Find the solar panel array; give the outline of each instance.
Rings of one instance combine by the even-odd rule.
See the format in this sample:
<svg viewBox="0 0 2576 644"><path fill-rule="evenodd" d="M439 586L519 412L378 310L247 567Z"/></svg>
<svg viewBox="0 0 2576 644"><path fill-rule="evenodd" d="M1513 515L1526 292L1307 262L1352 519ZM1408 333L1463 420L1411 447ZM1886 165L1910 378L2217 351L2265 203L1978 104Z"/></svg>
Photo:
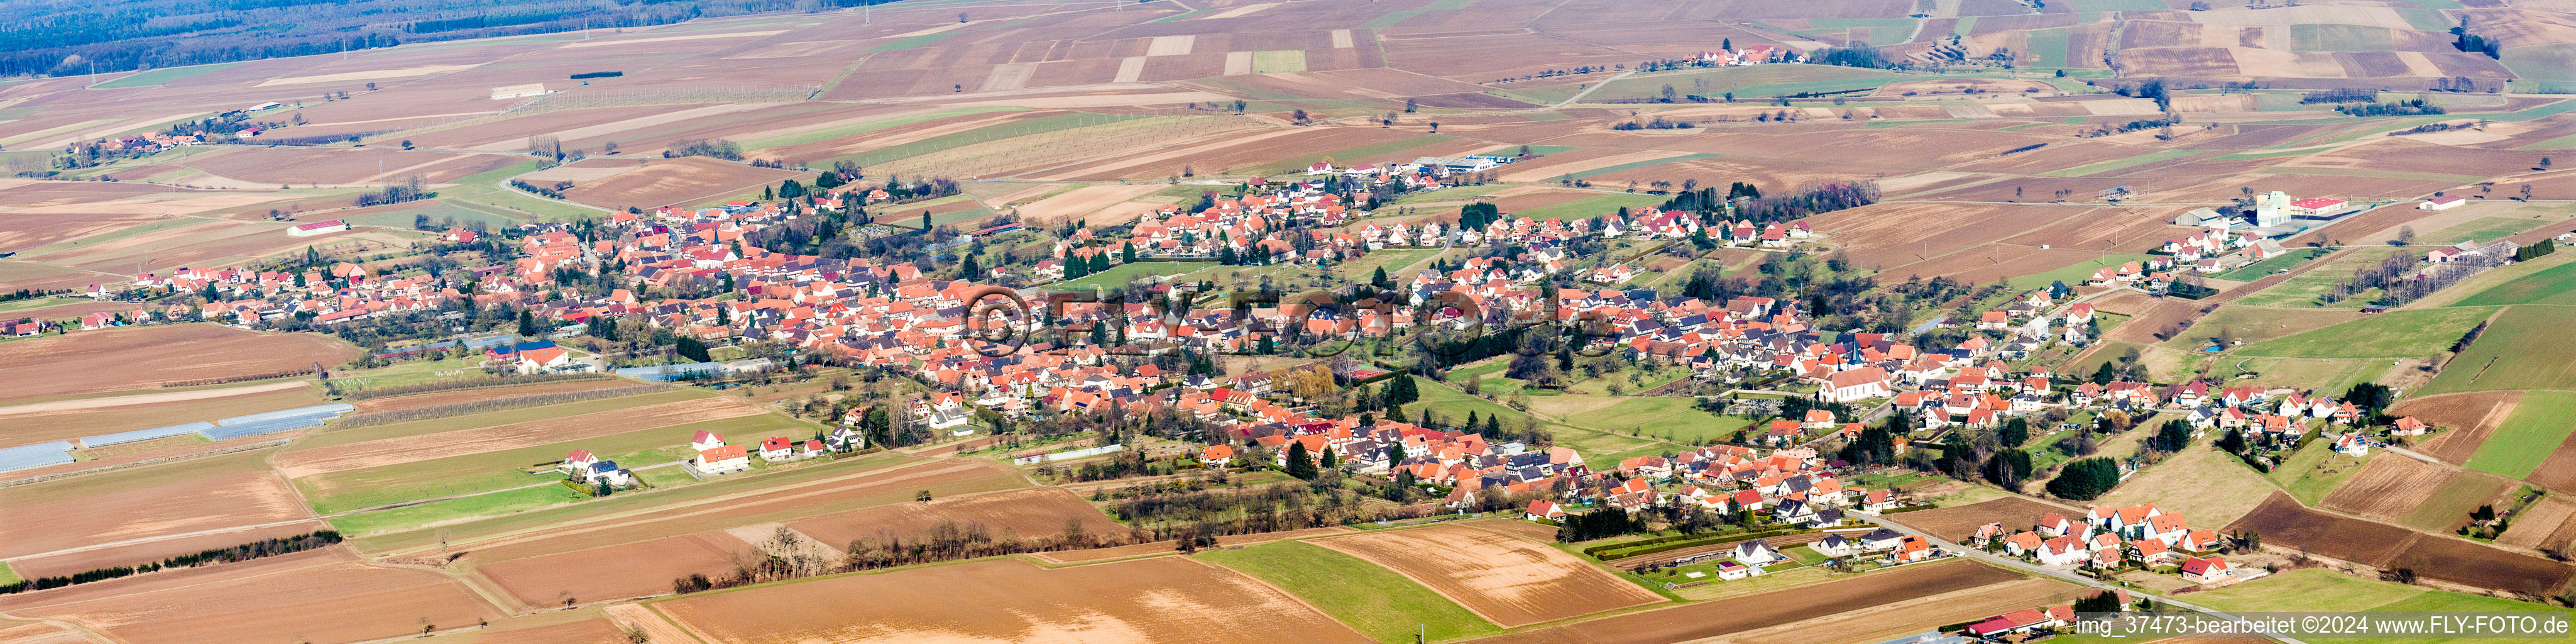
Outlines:
<svg viewBox="0 0 2576 644"><path fill-rule="evenodd" d="M86 448L93 448L180 435L200 431L215 426L208 422L195 422L178 425L106 434L82 438L79 443Z"/></svg>
<svg viewBox="0 0 2576 644"><path fill-rule="evenodd" d="M69 441L53 441L45 443L0 448L0 471L8 471L75 462L69 453L73 446Z"/></svg>

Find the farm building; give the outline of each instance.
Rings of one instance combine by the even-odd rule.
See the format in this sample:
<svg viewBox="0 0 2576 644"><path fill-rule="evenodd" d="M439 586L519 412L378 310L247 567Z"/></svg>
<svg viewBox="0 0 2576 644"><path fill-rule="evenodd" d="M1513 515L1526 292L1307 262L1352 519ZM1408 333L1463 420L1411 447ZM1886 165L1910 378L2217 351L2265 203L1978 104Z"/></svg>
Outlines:
<svg viewBox="0 0 2576 644"><path fill-rule="evenodd" d="M327 221L302 224L289 228L286 233L293 237L302 237L320 235L348 230L348 226L343 220L331 220Z"/></svg>
<svg viewBox="0 0 2576 644"><path fill-rule="evenodd" d="M2466 197L2457 195L2435 197L2418 203L2418 209L2432 211L2447 210L2464 204Z"/></svg>
<svg viewBox="0 0 2576 644"><path fill-rule="evenodd" d="M490 93L491 100L501 100L544 95L549 93L541 83L491 88Z"/></svg>

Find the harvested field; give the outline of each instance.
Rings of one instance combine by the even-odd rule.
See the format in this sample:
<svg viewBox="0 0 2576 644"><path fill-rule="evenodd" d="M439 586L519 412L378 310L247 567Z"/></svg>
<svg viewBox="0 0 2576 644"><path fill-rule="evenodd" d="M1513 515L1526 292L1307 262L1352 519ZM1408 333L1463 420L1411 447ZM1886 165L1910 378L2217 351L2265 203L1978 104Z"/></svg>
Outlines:
<svg viewBox="0 0 2576 644"><path fill-rule="evenodd" d="M97 330L0 345L0 363L13 366L0 376L0 399L15 400L133 388L164 382L258 375L311 368L317 363L335 365L346 361L356 349L335 337L315 334L259 333L206 323Z"/></svg>
<svg viewBox="0 0 2576 644"><path fill-rule="evenodd" d="M1217 139L1158 149L1107 160L1080 164L1049 170L1035 179L1099 181L1123 179L1158 179L1179 173L1186 166L1202 176L1218 175L1336 150L1354 149L1417 137L1416 132L1368 127L1275 128L1222 136ZM1336 159L1337 164L1354 163L1361 159Z"/></svg>
<svg viewBox="0 0 2576 644"><path fill-rule="evenodd" d="M2167 514L2183 514L2195 528L2225 525L2250 511L2273 486L2235 457L2209 444L2192 446L2148 468L2093 503L2101 506L2122 507L2151 502ZM2014 524L2006 523L2008 529L2021 529Z"/></svg>
<svg viewBox="0 0 2576 644"><path fill-rule="evenodd" d="M17 559L7 562L8 566L23 578L66 575L113 566L130 565L159 560L175 555L196 553L209 549L227 547L273 538L283 538L329 528L328 523L314 521L202 535L48 556Z"/></svg>
<svg viewBox="0 0 2576 644"><path fill-rule="evenodd" d="M326 644L417 636L425 623L444 630L471 626L478 620L503 616L452 579L431 571L383 567L358 562L345 548L337 547L264 559L107 581L0 599L0 610L11 614L67 620L131 644L191 644L301 641ZM242 601L257 596L256 604Z"/></svg>
<svg viewBox="0 0 2576 644"><path fill-rule="evenodd" d="M1838 614L1854 608L1879 606L1951 592L2016 582L2026 578L2019 574L1965 559L1916 565L1793 589L1646 611L1475 640L1479 644L1584 642L1592 644L1664 644L1699 640Z"/></svg>
<svg viewBox="0 0 2576 644"><path fill-rule="evenodd" d="M2243 529L2261 533L2265 545L2302 550L2329 558L2376 566L2406 550L2422 536L2399 527L2316 511L2304 507L2285 493L2275 492L2253 511L2220 531L2227 534Z"/></svg>
<svg viewBox="0 0 2576 644"><path fill-rule="evenodd" d="M742 164L701 157L687 157L674 159L645 159L640 168L588 184L578 184L562 192L569 200L614 209L633 207L651 208L667 205L693 205L758 190L765 185L804 176L799 172L753 167Z"/></svg>
<svg viewBox="0 0 2576 644"><path fill-rule="evenodd" d="M364 400L353 403L358 414L423 408L497 398L538 395L635 386L635 381L618 378L545 383L530 385L469 389Z"/></svg>
<svg viewBox="0 0 2576 644"><path fill-rule="evenodd" d="M2443 485L2452 479L2457 470L2391 454L2372 460L2359 472L2338 486L2321 503L2322 507L2394 522L2425 502Z"/></svg>
<svg viewBox="0 0 2576 644"><path fill-rule="evenodd" d="M0 514L48 517L44 522L18 521L0 522L0 558L13 558L70 548L102 546L126 540L312 517L299 498L258 460L265 450L184 461L165 465L0 488Z"/></svg>
<svg viewBox="0 0 2576 644"><path fill-rule="evenodd" d="M475 640L475 644L627 644L631 642L616 625L605 619L588 619L557 624L504 630L483 633Z"/></svg>
<svg viewBox="0 0 2576 644"><path fill-rule="evenodd" d="M2533 555L2521 554L2458 538L2425 535L2398 551L2386 562L2379 565L2383 568L2409 568L2426 578L2482 588L2549 596L2556 595L2576 573L2576 566Z"/></svg>
<svg viewBox="0 0 2576 644"><path fill-rule="evenodd" d="M1528 540L1466 526L1444 525L1316 540L1309 542L1338 550L1387 567L1434 590L1495 623L1508 628L1662 601L1661 597L1607 573L1571 555Z"/></svg>
<svg viewBox="0 0 2576 644"><path fill-rule="evenodd" d="M1075 563L1174 553L1178 552L1177 541L1158 541L1107 548L1037 553L1031 556L1053 563ZM1217 544L1222 547L1250 545L1288 539L1295 539L1353 533L1356 529L1340 526L1217 537Z"/></svg>
<svg viewBox="0 0 2576 644"><path fill-rule="evenodd" d="M0 247L16 252L58 242L80 239L154 222L162 218L143 214L70 214L11 217L0 221ZM37 196L0 188L0 202L22 204L15 199Z"/></svg>
<svg viewBox="0 0 2576 644"><path fill-rule="evenodd" d="M187 390L107 398L63 400L0 410L0 444L10 445L91 436L115 432L150 428L321 404L322 394L301 379L239 387ZM93 402L104 403L94 407L77 404Z"/></svg>
<svg viewBox="0 0 2576 644"><path fill-rule="evenodd" d="M2027 232L2092 210L2087 206L2014 206L1906 203L1902 204L1877 204L1817 215L1809 220L1814 227L1846 245L1847 252L1857 265L1903 272L1902 266L1932 257L1938 257Z"/></svg>
<svg viewBox="0 0 2576 644"><path fill-rule="evenodd" d="M1283 641L1360 644L1372 641L1276 589L1233 571L1181 557L1159 558L1050 570L1012 559L838 577L691 596L652 605L711 642L907 642L1094 641L1247 644Z"/></svg>
<svg viewBox="0 0 2576 644"><path fill-rule="evenodd" d="M674 579L700 573L715 578L734 574L737 562L754 562L762 553L752 545L725 532L717 531L558 554L482 564L475 570L523 604L534 607L560 603L565 596L588 602L671 593Z"/></svg>
<svg viewBox="0 0 2576 644"><path fill-rule="evenodd" d="M2576 516L2576 503L2561 495L2549 495L2515 517L2510 528L2495 540L2500 545L2534 549L2556 549L2565 547L2569 534L2565 528Z"/></svg>
<svg viewBox="0 0 2576 644"><path fill-rule="evenodd" d="M1884 515L1885 520L1929 533L1945 539L1963 540L1984 524L2001 522L2008 529L2018 529L2027 525L2036 525L2040 517L2049 513L2058 513L2073 518L2081 512L2015 496L1960 506Z"/></svg>
<svg viewBox="0 0 2576 644"><path fill-rule="evenodd" d="M273 186L283 184L363 184L420 174L428 183L441 183L520 162L524 157L496 154L475 154L375 148L256 147L226 147L211 153L196 154L177 160L173 165L197 168L211 174Z"/></svg>
<svg viewBox="0 0 2576 644"><path fill-rule="evenodd" d="M1019 214L1033 221L1073 221L1157 191L1165 187L1151 184L1108 184L1082 187L1018 207ZM1117 221L1090 221L1090 225L1101 226L1115 225L1133 217L1133 212Z"/></svg>
<svg viewBox="0 0 2576 644"><path fill-rule="evenodd" d="M359 442L280 454L274 461L287 478L300 478L317 474L355 470L462 455L529 447L629 431L762 414L763 409L726 398L704 398L474 429Z"/></svg>
<svg viewBox="0 0 2576 644"><path fill-rule="evenodd" d="M787 526L837 550L860 538L879 539L890 536L908 541L930 533L945 522L967 528L980 527L996 538L1038 539L1058 536L1077 521L1086 534L1118 539L1128 530L1074 493L1063 488L1047 487L839 513L787 522Z"/></svg>

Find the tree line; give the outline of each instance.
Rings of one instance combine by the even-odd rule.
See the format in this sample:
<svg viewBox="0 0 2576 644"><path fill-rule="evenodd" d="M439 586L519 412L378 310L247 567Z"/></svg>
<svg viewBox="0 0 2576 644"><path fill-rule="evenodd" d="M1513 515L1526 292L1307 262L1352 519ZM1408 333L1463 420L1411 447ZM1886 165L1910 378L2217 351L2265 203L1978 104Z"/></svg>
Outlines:
<svg viewBox="0 0 2576 644"><path fill-rule="evenodd" d="M138 565L101 568L63 576L51 576L0 585L0 595L55 588L171 569L235 562L320 548L339 543L343 537L333 529L320 531L281 538L270 538L229 547L208 549L195 553L178 555Z"/></svg>

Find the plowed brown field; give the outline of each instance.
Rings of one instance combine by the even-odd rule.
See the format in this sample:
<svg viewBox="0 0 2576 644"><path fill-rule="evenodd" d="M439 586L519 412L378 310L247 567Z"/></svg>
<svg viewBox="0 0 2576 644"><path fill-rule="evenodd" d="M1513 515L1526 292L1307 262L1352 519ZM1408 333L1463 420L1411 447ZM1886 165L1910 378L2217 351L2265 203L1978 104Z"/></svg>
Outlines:
<svg viewBox="0 0 2576 644"><path fill-rule="evenodd" d="M1039 539L1063 534L1069 525L1078 525L1086 535L1124 540L1127 529L1068 489L1047 487L839 513L786 522L789 527L837 550L860 538L878 539L889 536L908 540L929 533L945 522L961 527L980 527L996 538Z"/></svg>
<svg viewBox="0 0 2576 644"><path fill-rule="evenodd" d="M1446 525L1315 540L1311 542L1371 561L1421 583L1494 622L1507 628L1662 601L1662 597L1607 573L1574 556L1528 540L1466 526Z"/></svg>
<svg viewBox="0 0 2576 644"><path fill-rule="evenodd" d="M1048 570L1014 559L836 577L692 596L653 605L710 642L832 642L838 644L913 642L1117 642L1211 644L1266 644L1283 641L1319 644L1364 644L1372 641L1273 588L1230 570L1179 556Z"/></svg>
<svg viewBox="0 0 2576 644"><path fill-rule="evenodd" d="M2519 404L2522 394L2519 390L2455 394L2408 399L2393 406L2388 413L2399 416L2411 416L2445 430L2424 443L2418 450L2447 462L2458 464L2465 462Z"/></svg>
<svg viewBox="0 0 2576 644"><path fill-rule="evenodd" d="M1476 640L1478 644L1529 644L1575 642L1591 644L1665 644L1698 640L1821 617L1928 596L2024 580L2022 575L1971 561L1955 560L1916 565L1793 589L1640 612ZM2057 589L2042 586L2030 590L2044 596Z"/></svg>
<svg viewBox="0 0 2576 644"><path fill-rule="evenodd" d="M2576 518L2576 503L2552 494L2514 518L2510 528L2496 539L2497 544L2523 548L2564 548L2567 537L2566 530L2571 518Z"/></svg>
<svg viewBox="0 0 2576 644"><path fill-rule="evenodd" d="M425 625L439 630L467 627L502 614L451 579L429 571L381 567L358 562L344 548L333 548L271 558L106 581L0 599L0 612L72 621L130 644L249 644L296 641L331 644L419 635Z"/></svg>
<svg viewBox="0 0 2576 644"><path fill-rule="evenodd" d="M579 603L671 593L673 579L694 574L721 577L734 573L737 562L756 563L761 553L744 541L719 531L479 565L476 571L528 606L537 607L560 603L567 596Z"/></svg>
<svg viewBox="0 0 2576 644"><path fill-rule="evenodd" d="M192 460L168 465L17 486L0 491L0 514L14 519L0 522L0 556L9 558L118 541L305 518L313 515L278 476L257 467L262 451L246 453ZM43 517L39 520L13 520L18 517Z"/></svg>
<svg viewBox="0 0 2576 644"><path fill-rule="evenodd" d="M11 366L0 374L0 400L16 400L152 386L164 382L267 374L345 362L356 349L335 337L316 334L259 333L210 324L187 324L97 330L0 345L0 363Z"/></svg>
<svg viewBox="0 0 2576 644"><path fill-rule="evenodd" d="M2374 459L2350 479L2339 484L2320 504L2327 508L2392 521L2396 521L2423 503L2454 476L2456 470L2401 457Z"/></svg>
<svg viewBox="0 0 2576 644"><path fill-rule="evenodd" d="M1117 559L1178 552L1177 541L1167 540L1104 548L1036 553L1032 556L1054 563L1073 563ZM1226 547L1258 544L1281 540L1353 533L1356 529L1340 526L1218 537L1217 544Z"/></svg>

